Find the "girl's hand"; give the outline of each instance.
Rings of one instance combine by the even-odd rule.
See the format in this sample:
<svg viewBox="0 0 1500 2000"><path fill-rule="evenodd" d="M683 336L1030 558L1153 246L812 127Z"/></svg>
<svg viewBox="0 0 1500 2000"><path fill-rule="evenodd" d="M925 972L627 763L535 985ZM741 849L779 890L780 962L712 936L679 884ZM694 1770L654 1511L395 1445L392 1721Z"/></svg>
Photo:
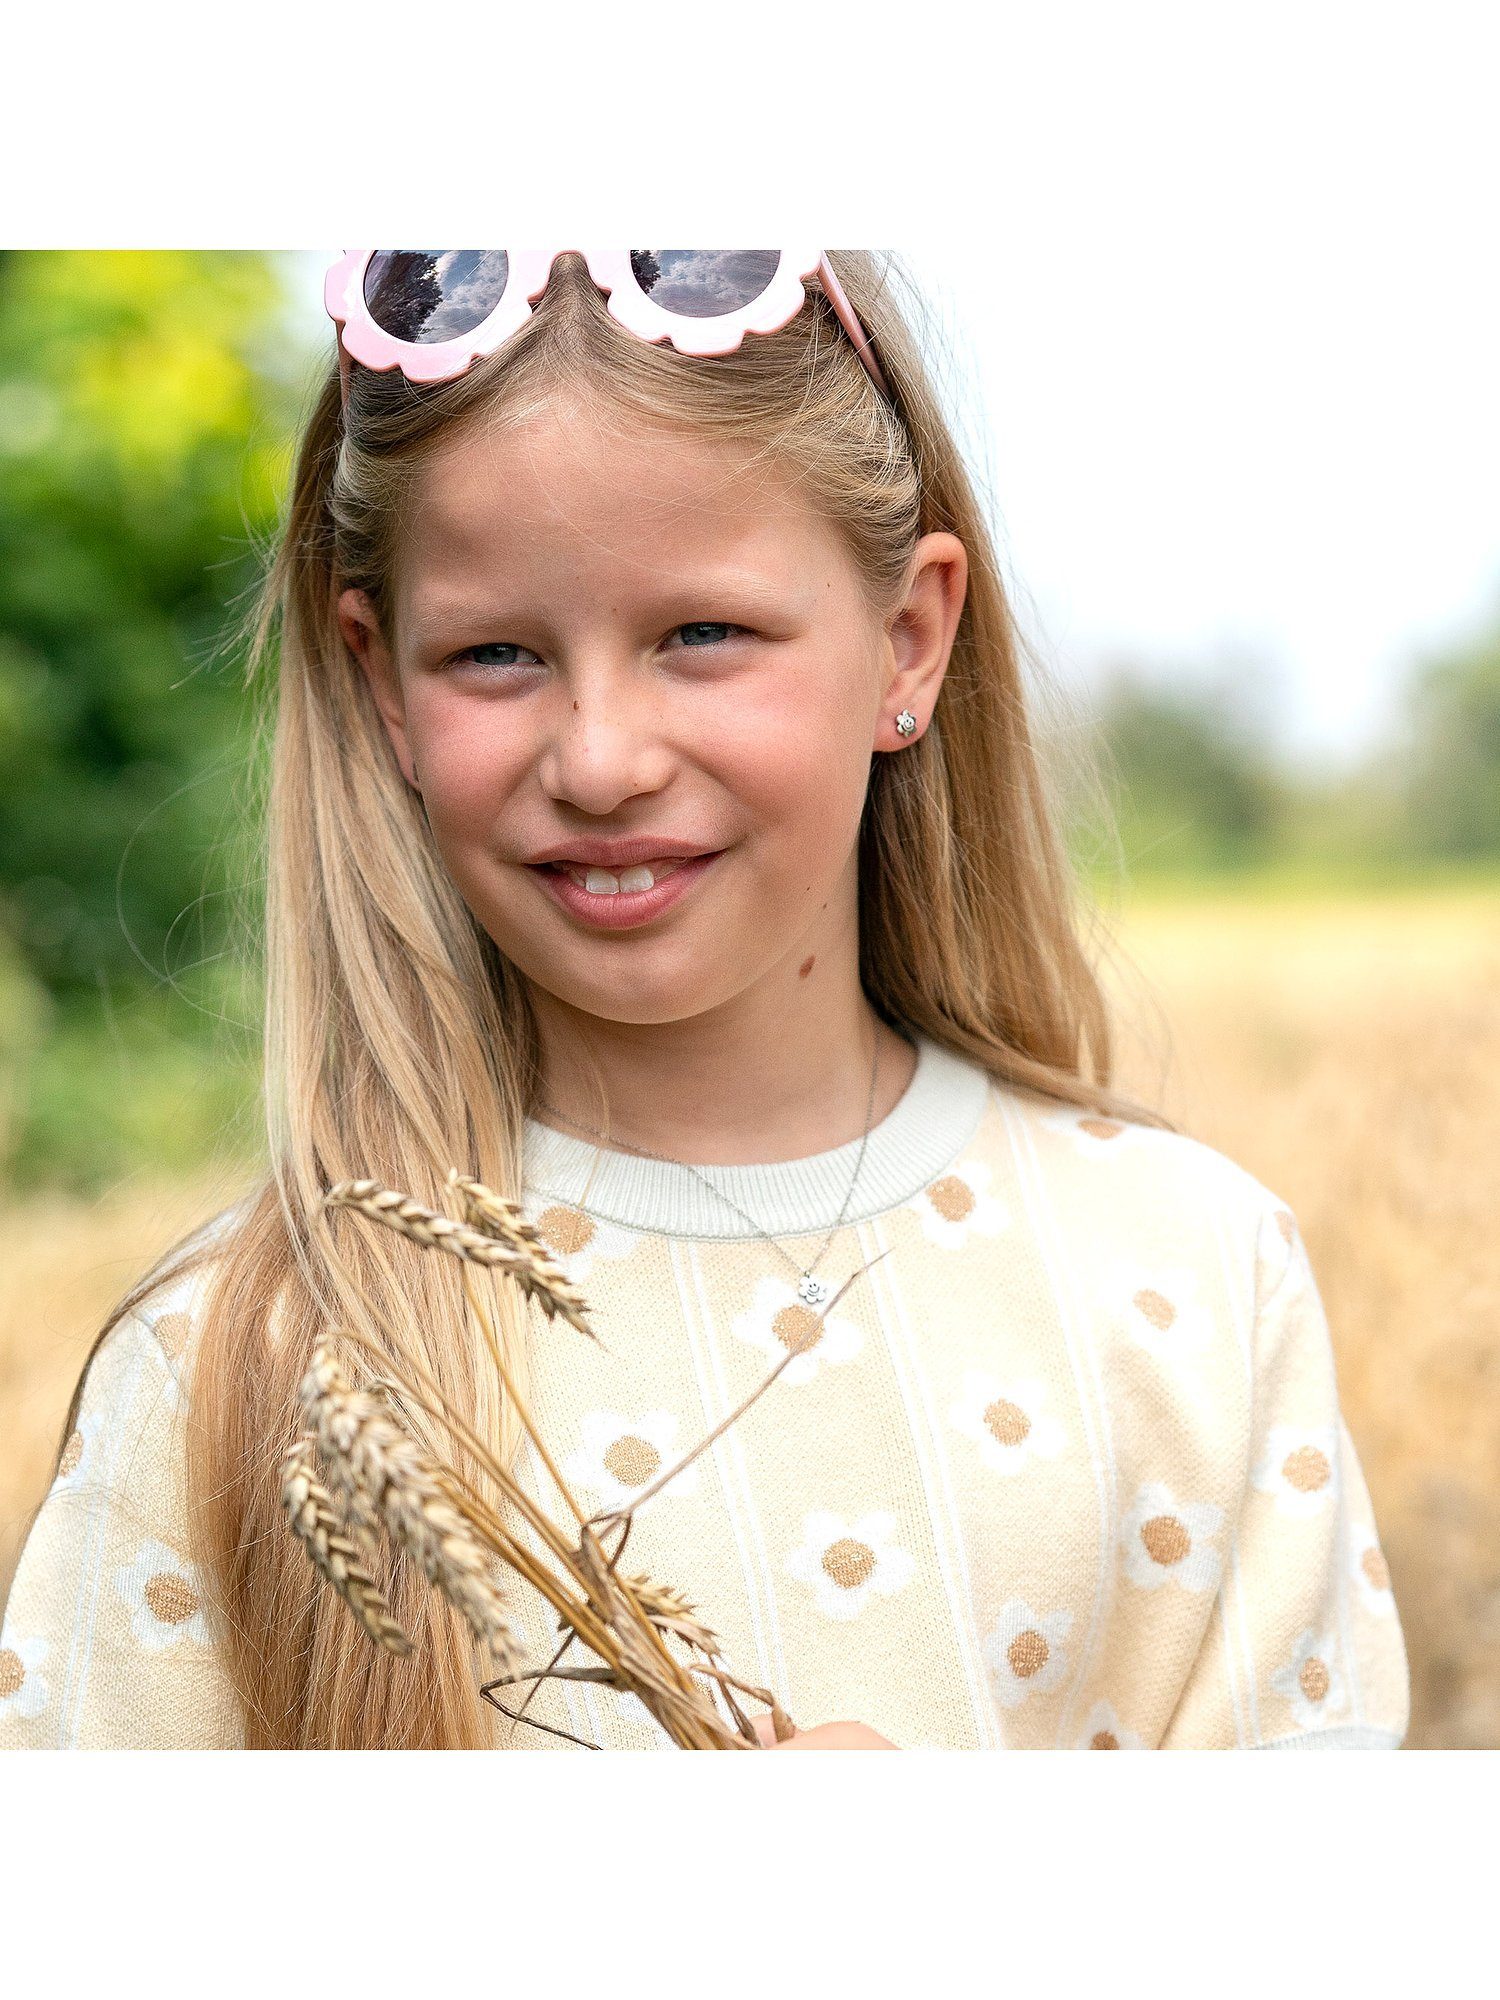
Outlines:
<svg viewBox="0 0 1500 2000"><path fill-rule="evenodd" d="M865 1724L855 1721L834 1721L805 1730L797 1730L793 1736L779 1743L775 1739L772 1717L767 1713L753 1718L753 1725L762 1746L777 1749L846 1749L894 1750L900 1747Z"/></svg>

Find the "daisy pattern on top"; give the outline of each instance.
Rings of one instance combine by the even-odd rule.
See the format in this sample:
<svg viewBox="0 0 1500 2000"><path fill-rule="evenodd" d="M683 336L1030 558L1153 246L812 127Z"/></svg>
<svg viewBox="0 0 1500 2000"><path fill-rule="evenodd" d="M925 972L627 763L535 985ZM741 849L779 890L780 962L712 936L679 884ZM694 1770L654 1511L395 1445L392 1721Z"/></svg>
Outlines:
<svg viewBox="0 0 1500 2000"><path fill-rule="evenodd" d="M1297 1220L1293 1211L1283 1206L1278 1206L1272 1214L1276 1227L1289 1247L1295 1253L1298 1247L1299 1230Z"/></svg>
<svg viewBox="0 0 1500 2000"><path fill-rule="evenodd" d="M800 1300L793 1284L773 1273L759 1279L748 1307L731 1320L732 1333L767 1356L767 1371L789 1351L794 1355L777 1376L778 1383L797 1384L811 1380L823 1363L837 1364L851 1359L863 1351L864 1333L857 1322L837 1311L822 1312Z"/></svg>
<svg viewBox="0 0 1500 2000"><path fill-rule="evenodd" d="M175 1402L179 1404L184 1400L183 1391L190 1375L196 1325L191 1315L185 1310L159 1312L152 1320L151 1327L157 1349L166 1361L176 1393Z"/></svg>
<svg viewBox="0 0 1500 2000"><path fill-rule="evenodd" d="M1208 1346L1213 1337L1214 1325L1212 1313L1199 1297L1199 1275L1185 1264L1117 1262L1103 1279L1101 1289L1112 1324L1139 1345L1167 1361L1177 1361Z"/></svg>
<svg viewBox="0 0 1500 2000"><path fill-rule="evenodd" d="M950 1405L949 1420L962 1434L977 1440L982 1461L1006 1476L1020 1472L1033 1455L1049 1459L1057 1456L1066 1440L1062 1424L1044 1410L1048 1393L1046 1384L1038 1378L1000 1378L982 1371L964 1370L962 1395Z"/></svg>
<svg viewBox="0 0 1500 2000"><path fill-rule="evenodd" d="M205 1646L212 1643L203 1611L201 1586L196 1568L174 1551L155 1539L145 1539L133 1561L115 1569L116 1594L133 1610L131 1630L147 1651L162 1653L186 1641Z"/></svg>
<svg viewBox="0 0 1500 2000"><path fill-rule="evenodd" d="M786 1558L786 1573L813 1589L815 1606L826 1617L843 1621L857 1617L870 1596L889 1596L907 1586L915 1571L913 1555L894 1540L895 1514L873 1509L850 1523L830 1510L809 1510L803 1517L801 1544Z"/></svg>
<svg viewBox="0 0 1500 2000"><path fill-rule="evenodd" d="M1110 1702L1099 1700L1090 1710L1074 1747L1081 1750L1143 1750L1145 1746L1140 1736L1124 1728Z"/></svg>
<svg viewBox="0 0 1500 2000"><path fill-rule="evenodd" d="M562 1469L568 1480L587 1489L599 1499L601 1509L616 1509L631 1500L683 1454L678 1441L678 1417L669 1409L655 1409L633 1418L608 1407L585 1412L581 1425L584 1442L567 1459ZM702 1457L693 1460L640 1507L641 1515L666 1498L685 1498L697 1492Z"/></svg>
<svg viewBox="0 0 1500 2000"><path fill-rule="evenodd" d="M1335 1665L1335 1650L1332 1635L1308 1628L1301 1633L1288 1663L1272 1676L1271 1686L1290 1701L1296 1720L1304 1729L1317 1727L1327 1717L1342 1712L1345 1700L1344 1682Z"/></svg>
<svg viewBox="0 0 1500 2000"><path fill-rule="evenodd" d="M536 1228L545 1246L563 1268L571 1282L580 1283L590 1275L597 1263L628 1258L642 1239L643 1233L592 1215L565 1201L528 1194L522 1205L523 1217Z"/></svg>
<svg viewBox="0 0 1500 2000"><path fill-rule="evenodd" d="M972 1234L993 1238L1010 1225L1011 1217L1007 1205L990 1190L992 1167L982 1158L955 1162L906 1204L920 1217L925 1235L931 1241L947 1249L961 1249Z"/></svg>
<svg viewBox="0 0 1500 2000"><path fill-rule="evenodd" d="M33 1718L46 1709L50 1696L50 1684L40 1670L49 1652L48 1642L39 1635L30 1639L7 1635L5 1644L0 1650L0 1721L9 1715L23 1720Z"/></svg>
<svg viewBox="0 0 1500 2000"><path fill-rule="evenodd" d="M1017 1597L1006 1602L985 1642L984 1650L996 1699L1006 1708L1016 1708L1036 1693L1045 1692L1055 1686L1067 1669L1067 1655L1062 1644L1072 1626L1072 1613L1064 1608L1048 1614L1037 1613L1025 1598Z"/></svg>
<svg viewBox="0 0 1500 2000"><path fill-rule="evenodd" d="M1066 1107L1040 1115L1037 1122L1048 1129L1066 1134L1082 1152L1089 1155L1114 1157L1139 1145L1148 1135L1147 1129L1136 1122L1129 1122L1101 1113L1073 1107Z"/></svg>
<svg viewBox="0 0 1500 2000"><path fill-rule="evenodd" d="M1274 1495L1279 1510L1295 1515L1321 1514L1336 1499L1338 1442L1333 1426L1311 1428L1277 1425L1271 1427L1259 1459L1252 1469L1252 1483L1258 1490Z"/></svg>
<svg viewBox="0 0 1500 2000"><path fill-rule="evenodd" d="M1388 1565L1376 1537L1364 1526L1355 1531L1351 1546L1351 1574L1362 1602L1381 1618L1395 1616L1395 1604Z"/></svg>
<svg viewBox="0 0 1500 2000"><path fill-rule="evenodd" d="M101 1427L100 1412L88 1411L80 1414L79 1421L64 1443L51 1491L56 1492L68 1490L87 1481L96 1469L94 1464L95 1442Z"/></svg>
<svg viewBox="0 0 1500 2000"><path fill-rule="evenodd" d="M1187 1504L1178 1501L1164 1483L1155 1481L1142 1484L1121 1523L1119 1536L1127 1577L1142 1588L1156 1589L1170 1581L1197 1592L1213 1589L1219 1581L1222 1559L1220 1551L1211 1544L1224 1525L1223 1509L1212 1503Z"/></svg>

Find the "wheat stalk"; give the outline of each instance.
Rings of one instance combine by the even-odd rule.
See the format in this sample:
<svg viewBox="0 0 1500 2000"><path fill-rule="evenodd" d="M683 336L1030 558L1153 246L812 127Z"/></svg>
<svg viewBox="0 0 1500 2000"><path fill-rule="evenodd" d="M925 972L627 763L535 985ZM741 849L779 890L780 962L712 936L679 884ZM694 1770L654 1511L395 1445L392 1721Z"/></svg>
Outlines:
<svg viewBox="0 0 1500 2000"><path fill-rule="evenodd" d="M365 1632L381 1647L403 1657L414 1651L414 1642L390 1613L385 1597L372 1578L335 1507L332 1497L316 1476L313 1438L305 1434L287 1451L282 1460L281 1499L293 1529L320 1574L348 1604Z"/></svg>
<svg viewBox="0 0 1500 2000"><path fill-rule="evenodd" d="M625 1581L647 1614L660 1629L673 1632L712 1657L720 1651L718 1636L693 1616L696 1607L680 1593L668 1586L655 1583L644 1574L639 1574Z"/></svg>
<svg viewBox="0 0 1500 2000"><path fill-rule="evenodd" d="M489 1648L498 1663L509 1665L518 1657L518 1644L505 1602L490 1573L491 1555L448 1493L439 1470L414 1437L400 1427L377 1395L352 1387L326 1342L319 1343L300 1387L300 1401L336 1492L357 1506L362 1495L379 1513L393 1537L464 1615L477 1638Z"/></svg>
<svg viewBox="0 0 1500 2000"><path fill-rule="evenodd" d="M574 1516L578 1538L572 1543L450 1403L441 1388L412 1354L398 1360L349 1328L341 1332L377 1365L376 1382L443 1425L537 1533L552 1563L531 1550L452 1466L432 1459L376 1392L351 1384L326 1341L318 1343L300 1389L301 1402L333 1491L317 1486L307 1457L289 1455L288 1480L299 1500L287 1511L320 1571L362 1615L349 1593L351 1534L369 1534L381 1523L463 1615L495 1657L499 1672L478 1691L502 1713L592 1748L599 1747L524 1714L544 1678L591 1680L635 1693L682 1748L759 1748L759 1737L736 1699L737 1691L769 1707L777 1741L791 1735L794 1726L772 1692L741 1680L724 1664L717 1636L683 1594L642 1574L622 1576L618 1566L637 1509L748 1409L792 1357L789 1350L750 1395L689 1452L621 1508L586 1517L563 1478L509 1369L491 1320L466 1270L463 1284L502 1384L526 1433ZM325 1204L346 1206L420 1244L509 1277L528 1296L596 1341L583 1299L516 1204L453 1168L446 1183L465 1211L459 1222L369 1178L344 1181L326 1191ZM507 1606L489 1571L496 1557L553 1604L563 1638L550 1662L540 1670L521 1668ZM534 1683L518 1711L504 1707L493 1690L525 1679ZM564 1668L561 1657L578 1640L590 1648L601 1664ZM698 1676L709 1677L730 1715L726 1721ZM612 1553L606 1551L601 1533L620 1528ZM856 1271L824 1309L829 1311L860 1274ZM683 1662L671 1648L674 1640L696 1656Z"/></svg>
<svg viewBox="0 0 1500 2000"><path fill-rule="evenodd" d="M511 1206L478 1181L461 1179L450 1169L450 1183L464 1186L466 1200L477 1207L486 1226L457 1221L367 1177L346 1181L327 1190L324 1204L349 1206L417 1242L487 1268L501 1270L541 1304L548 1316L561 1316L593 1340L599 1338L587 1321L585 1298L550 1255L533 1227L510 1217Z"/></svg>

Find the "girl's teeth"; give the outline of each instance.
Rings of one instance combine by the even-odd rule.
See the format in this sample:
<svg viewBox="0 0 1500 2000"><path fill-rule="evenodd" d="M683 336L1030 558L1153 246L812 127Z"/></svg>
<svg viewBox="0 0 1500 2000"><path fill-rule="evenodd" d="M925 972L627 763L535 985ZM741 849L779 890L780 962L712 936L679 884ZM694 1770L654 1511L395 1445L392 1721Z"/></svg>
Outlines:
<svg viewBox="0 0 1500 2000"><path fill-rule="evenodd" d="M617 876L610 871L596 867L586 868L568 867L566 871L573 880L594 894L609 895L645 891L680 864L674 859L657 864L656 868L641 864L626 868Z"/></svg>

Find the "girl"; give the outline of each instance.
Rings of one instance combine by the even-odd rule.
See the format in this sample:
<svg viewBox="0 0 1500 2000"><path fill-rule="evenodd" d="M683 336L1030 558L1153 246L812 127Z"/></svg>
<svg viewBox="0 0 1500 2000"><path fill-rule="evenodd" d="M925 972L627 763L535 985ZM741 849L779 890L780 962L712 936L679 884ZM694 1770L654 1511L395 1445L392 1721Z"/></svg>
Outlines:
<svg viewBox="0 0 1500 2000"><path fill-rule="evenodd" d="M794 1351L772 1388L638 1512L635 1566L688 1592L742 1676L773 1689L801 1728L794 1747L1396 1747L1408 1723L1407 1659L1364 1480L1341 1415L1322 1301L1291 1209L1239 1166L1111 1089L1110 1032L1024 707L1017 639L987 530L912 334L873 255L817 252L352 252L328 276L341 343L300 444L289 514L253 636L259 660L281 639L268 848L266 1086L270 1174L122 1299L93 1349L8 1604L0 1652L2 1740L29 1746L659 1748L668 1740L639 1702L586 1682L543 1681L518 1721L485 1705L465 1626L407 1564L382 1579L416 1654L378 1652L312 1570L281 1514L278 1459L301 1428L295 1392L316 1337L335 1323L405 1342L547 1507L558 1503L464 1325L462 1267L321 1201L331 1183L369 1174L440 1208L451 1166L515 1197L586 1297L603 1349L498 1286L501 1337L567 1478L598 1508L640 1491ZM515 1588L515 1612L539 1668L557 1639L549 1608Z"/></svg>

